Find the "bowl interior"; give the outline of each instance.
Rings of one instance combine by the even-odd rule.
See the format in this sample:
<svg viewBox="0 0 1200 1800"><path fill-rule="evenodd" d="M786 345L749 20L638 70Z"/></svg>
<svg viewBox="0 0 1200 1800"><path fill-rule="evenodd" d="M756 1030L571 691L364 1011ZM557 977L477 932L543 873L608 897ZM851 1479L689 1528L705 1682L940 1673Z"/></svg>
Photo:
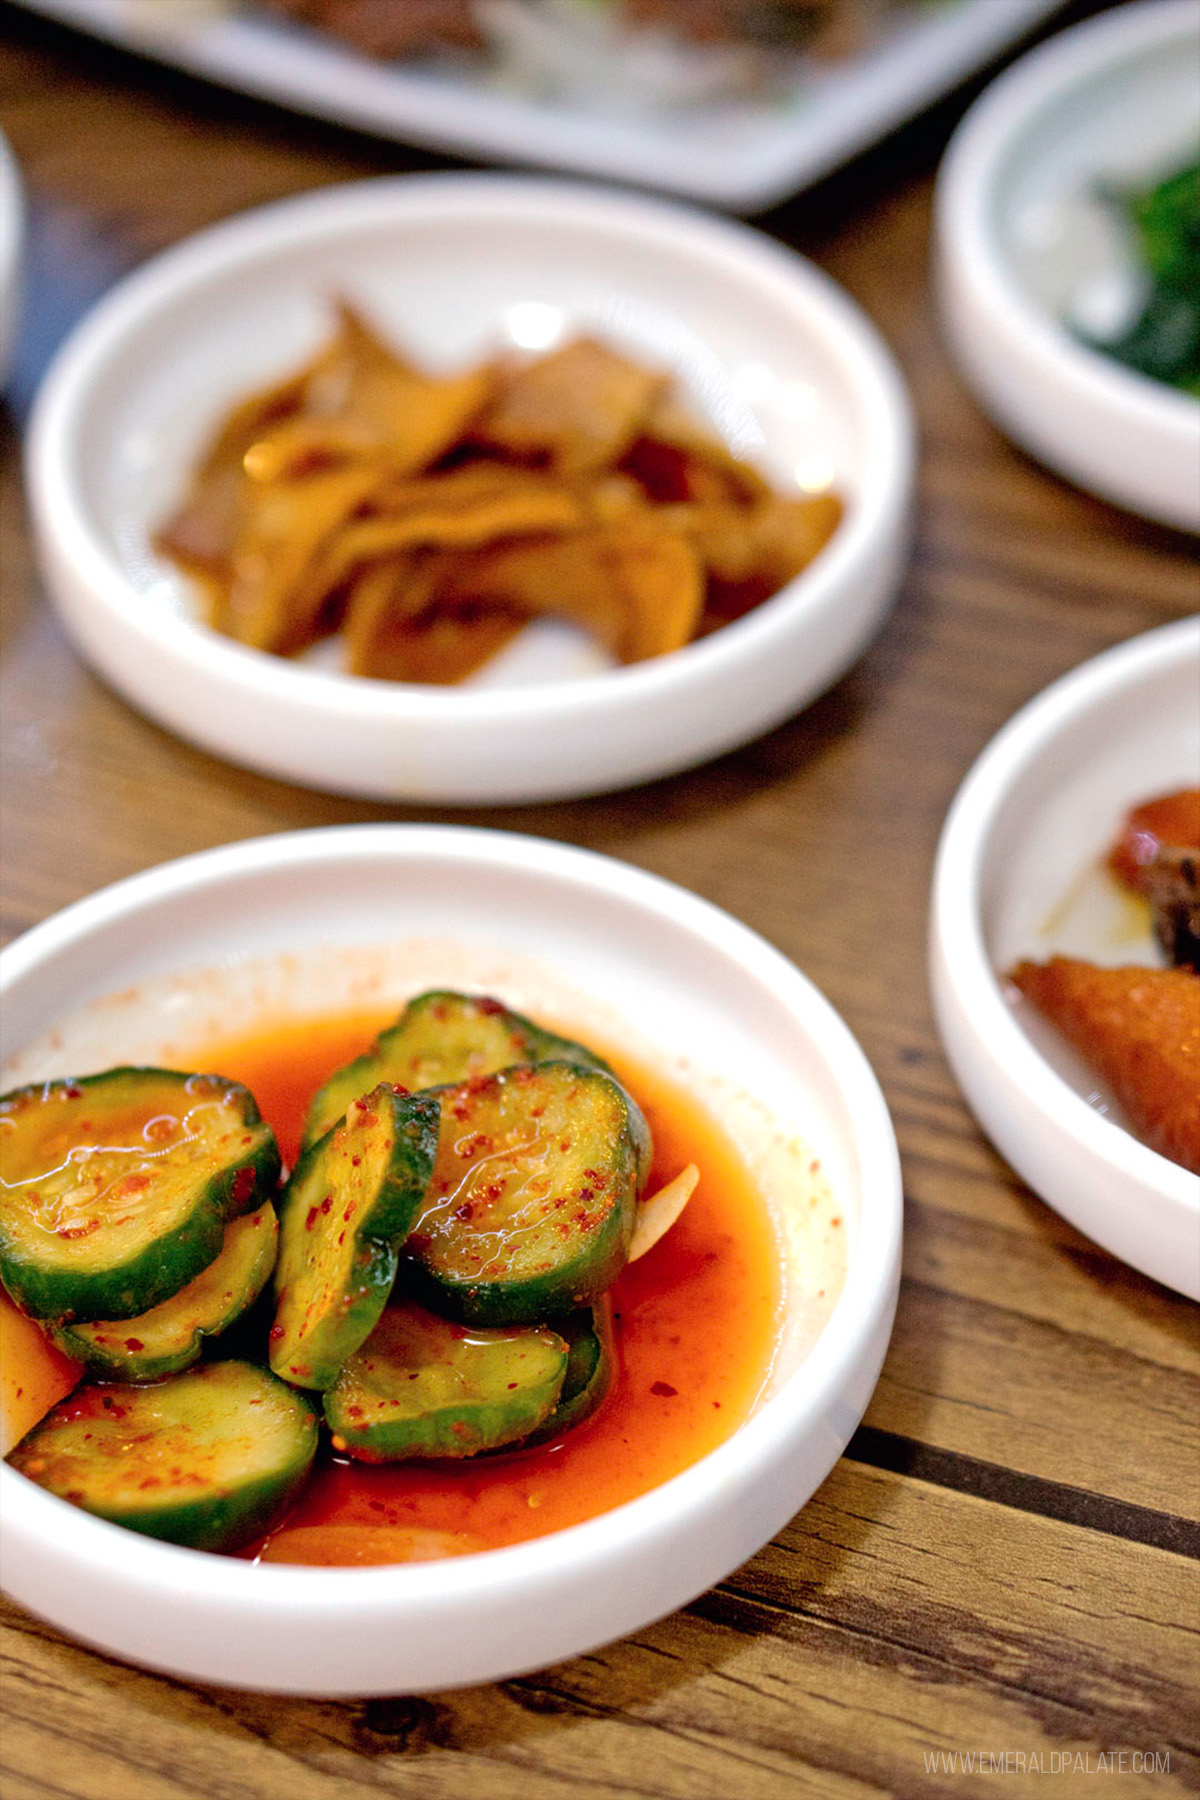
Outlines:
<svg viewBox="0 0 1200 1800"><path fill-rule="evenodd" d="M657 1064L712 1111L751 1166L777 1222L784 1290L782 1340L768 1390L733 1436L664 1484L594 1519L530 1542L472 1556L370 1570L260 1566L161 1545L75 1511L0 1465L5 1579L16 1598L102 1648L190 1677L288 1692L418 1692L509 1675L596 1646L683 1604L759 1548L818 1486L862 1415L884 1354L898 1279L901 1194L894 1135L875 1079L844 1025L799 973L744 927L683 891L607 859L537 840L437 827L373 826L277 836L206 853L119 884L47 922L3 954L5 1080L119 1055L169 1054L174 1043L269 1016L400 998L435 980L481 987ZM814 1180L832 1203L813 1209Z"/></svg>
<svg viewBox="0 0 1200 1800"><path fill-rule="evenodd" d="M562 197L550 188L470 183L381 183L306 200L304 214L288 204L207 235L174 264L182 278L158 280L154 299L129 312L80 399L70 473L91 532L128 581L135 603L187 621L196 615L188 583L152 550L151 535L182 492L195 458L232 402L299 366L333 329L332 301L344 295L418 363L436 370L460 369L500 350L543 351L581 331L600 335L646 363L672 370L691 401L738 454L756 461L786 492L836 487L850 499L870 477L873 444L860 397L819 320L798 326L795 296L760 274L761 251L745 228L680 226L667 210L637 199ZM521 684L604 667L601 655L570 631L538 628L551 649L510 659L481 679ZM803 282L809 273L797 262L788 279Z"/></svg>
<svg viewBox="0 0 1200 1800"><path fill-rule="evenodd" d="M775 1394L795 1375L832 1311L847 1263L863 1240L864 1161L890 1155L890 1129L868 1069L841 1022L797 972L744 929L694 898L602 859L491 833L368 827L277 838L173 865L140 887L145 900L132 908L98 899L96 922L80 932L66 914L60 941L5 983L3 1086L136 1061L177 1061L189 1047L278 1019L364 1007L389 1007L428 987L460 985L492 993L538 1017L627 1052L692 1092L721 1123L753 1171L774 1214L784 1265L784 1339L769 1388Z"/></svg>
<svg viewBox="0 0 1200 1800"><path fill-rule="evenodd" d="M1195 156L1200 138L1200 37L1193 12L1175 8L1173 27L1168 19L1141 42L1128 30L1111 57L1081 56L1081 67L1047 92L1012 137L994 170L990 196L990 222L996 244L1010 274L1030 298L1063 323L1107 337L1134 315L1144 291L1132 242L1103 193L1141 187L1174 172ZM1086 51L1089 28L1082 27L1076 37Z"/></svg>
<svg viewBox="0 0 1200 1800"><path fill-rule="evenodd" d="M1056 952L1108 965L1158 962L1146 914L1124 896L1102 866L1130 806L1195 782L1200 763L1200 661L1195 634L1176 634L1177 653L1148 665L1142 657L1124 674L1120 659L1111 678L1091 682L1078 700L1052 694L1045 703L1044 726L1030 741L1029 753L1019 759L997 805L979 857L979 901L987 957L998 976L1020 958L1043 960ZM1047 1060L1079 1096L1120 1120L1120 1109L1096 1077L1025 1002L1017 1000L1016 1016Z"/></svg>

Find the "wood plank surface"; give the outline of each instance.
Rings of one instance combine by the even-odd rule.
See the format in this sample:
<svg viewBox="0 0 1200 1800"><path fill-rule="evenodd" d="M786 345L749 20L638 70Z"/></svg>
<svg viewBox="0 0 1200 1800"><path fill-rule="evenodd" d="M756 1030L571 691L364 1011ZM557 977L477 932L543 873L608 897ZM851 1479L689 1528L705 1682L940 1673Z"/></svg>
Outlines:
<svg viewBox="0 0 1200 1800"><path fill-rule="evenodd" d="M89 673L71 651L37 578L21 484L21 439L33 393L58 342L110 283L157 250L240 208L335 181L450 162L299 118L87 42L0 2L0 123L20 162L31 203L29 295L0 443L0 932L7 940L75 898L154 863L238 838L360 819L454 820L580 843L684 884L756 928L808 972L844 1016L879 1072L900 1140L906 1192L905 1284L882 1381L846 1457L776 1541L692 1606L617 1645L517 1680L459 1693L332 1702L239 1694L134 1670L75 1643L9 1604L0 1608L0 1800L365 1800L366 1795L445 1800L778 1800L795 1796L1172 1795L1200 1791L1200 1330L1197 1309L1106 1256L1028 1192L976 1129L941 1054L925 984L925 932L930 872L944 811L976 754L1017 707L1091 654L1198 608L1200 575L1193 541L1116 512L1054 477L1010 445L975 405L946 356L928 283L933 178L950 130L981 83L975 82L827 181L762 216L760 227L828 269L882 329L910 385L922 447L914 552L893 612L854 670L805 712L740 752L630 792L541 807L445 809L367 804L296 788L226 765L144 721ZM1101 10L1101 0L1077 0L1064 22Z"/></svg>
<svg viewBox="0 0 1200 1800"><path fill-rule="evenodd" d="M1047 1792L1084 1795L1095 1775L1065 1763L1111 1751L1160 1759L1135 1789L1152 1795L1191 1792L1200 1776L1200 1727L1194 1700L1200 1669L1200 1567L1192 1560L982 1502L920 1481L895 1479L845 1460L775 1544L683 1613L612 1647L529 1677L462 1693L362 1702L303 1702L182 1685L128 1672L72 1647L11 1609L0 1620L7 1711L3 1751L20 1800L64 1790L40 1783L50 1736L63 1745L65 1790L81 1800L166 1800L205 1790L214 1732L220 1741L221 1796L297 1795L489 1795L561 1800L575 1784L605 1800L664 1794L687 1800L757 1799L796 1792L835 1796L973 1792L977 1776L946 1770L941 1758L959 1751L1020 1752L1060 1777Z"/></svg>

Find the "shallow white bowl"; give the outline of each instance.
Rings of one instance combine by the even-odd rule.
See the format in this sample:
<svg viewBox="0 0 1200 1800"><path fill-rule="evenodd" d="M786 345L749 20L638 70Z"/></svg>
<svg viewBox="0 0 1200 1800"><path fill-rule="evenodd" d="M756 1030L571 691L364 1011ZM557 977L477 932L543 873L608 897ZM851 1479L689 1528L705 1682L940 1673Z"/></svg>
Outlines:
<svg viewBox="0 0 1200 1800"><path fill-rule="evenodd" d="M289 780L372 798L460 802L543 800L619 787L687 766L760 734L826 688L859 654L893 597L907 544L913 448L906 394L888 353L858 309L818 270L749 229L664 202L563 183L490 176L391 178L307 195L227 221L159 257L106 297L67 343L46 381L32 420L27 477L46 582L77 645L105 678L157 721L215 753ZM198 624L185 582L151 550L151 533L181 493L196 452L233 399L295 366L329 333L335 294L355 298L396 342L432 367L460 367L503 345L536 348L585 328L673 372L730 442L786 485L833 483L847 497L847 515L831 542L795 582L743 620L669 656L614 671L564 628L540 627L482 684L440 690L354 678L245 649Z"/></svg>
<svg viewBox="0 0 1200 1800"><path fill-rule="evenodd" d="M553 1019L557 1009L641 1057L652 1057L714 1112L756 1170L779 1226L785 1295L784 1336L764 1398L727 1442L666 1484L598 1518L529 1544L432 1563L345 1571L254 1564L160 1544L79 1512L0 1465L0 1556L6 1590L36 1613L113 1654L194 1679L273 1691L337 1694L416 1692L506 1677L611 1641L684 1604L754 1553L799 1509L841 1454L873 1391L892 1324L899 1268L901 1197L895 1137L875 1079L846 1027L794 966L746 928L689 893L618 862L535 839L439 827L370 826L271 836L182 860L105 889L31 931L0 957L5 1084L66 1071L65 1064L142 1059L267 1016L397 998L439 981L484 988ZM841 1296L811 1344L813 1294L801 1244L804 1179L810 1156L819 1156L848 1228L847 1271Z"/></svg>
<svg viewBox="0 0 1200 1800"><path fill-rule="evenodd" d="M1002 972L1022 958L1041 960L1056 952L1108 964L1156 961L1147 929L1131 938L1130 910L1122 906L1097 871L1129 807L1155 795L1195 784L1200 766L1200 620L1186 620L1119 645L1058 681L1016 715L981 755L953 802L940 841L933 882L930 953L933 998L943 1044L963 1092L984 1129L1021 1177L1055 1210L1115 1256L1172 1288L1200 1299L1200 1179L1132 1137L1094 1077L1025 1004L1007 991Z"/></svg>
<svg viewBox="0 0 1200 1800"><path fill-rule="evenodd" d="M1160 178L1195 155L1200 135L1200 17L1192 0L1153 0L1152 4L1123 5L1047 41L992 84L963 120L947 151L937 183L935 275L945 328L963 374L998 424L1024 448L1074 483L1152 520L1200 532L1200 400L1125 368L1074 338L1068 323L1078 312L1119 305L1132 277L1128 253L1095 193L1100 181L1120 187Z"/></svg>

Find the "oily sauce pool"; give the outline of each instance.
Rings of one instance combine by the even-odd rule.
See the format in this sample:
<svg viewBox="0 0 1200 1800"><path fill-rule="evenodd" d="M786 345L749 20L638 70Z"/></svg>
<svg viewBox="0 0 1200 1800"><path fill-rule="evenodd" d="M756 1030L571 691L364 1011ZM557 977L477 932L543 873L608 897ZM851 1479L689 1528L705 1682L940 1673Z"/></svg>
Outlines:
<svg viewBox="0 0 1200 1800"><path fill-rule="evenodd" d="M700 1182L681 1218L650 1252L623 1272L611 1291L617 1369L608 1397L593 1416L548 1445L448 1463L369 1466L326 1452L293 1513L254 1553L271 1560L333 1564L398 1561L503 1546L551 1532L595 1516L662 1483L719 1444L743 1422L766 1382L777 1337L781 1300L778 1249L763 1200L735 1151L708 1115L674 1084L598 1044L642 1106L653 1134L656 1162L647 1192L653 1192L691 1161L701 1169ZM363 1052L390 1017L371 1013L289 1023L247 1038L204 1045L194 1066L214 1068L248 1086L275 1131L286 1166L295 1161L307 1102L333 1070Z"/></svg>

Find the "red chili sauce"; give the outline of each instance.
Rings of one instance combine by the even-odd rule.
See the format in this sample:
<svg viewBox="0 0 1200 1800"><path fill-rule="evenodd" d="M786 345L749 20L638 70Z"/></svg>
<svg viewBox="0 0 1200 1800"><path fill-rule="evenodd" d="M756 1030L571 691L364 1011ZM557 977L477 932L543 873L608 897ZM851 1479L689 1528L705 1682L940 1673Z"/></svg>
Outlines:
<svg viewBox="0 0 1200 1800"><path fill-rule="evenodd" d="M639 1101L650 1125L656 1151L650 1193L693 1161L702 1173L683 1215L651 1251L623 1272L612 1290L617 1371L607 1398L594 1415L547 1446L450 1463L367 1465L324 1451L309 1485L282 1529L305 1528L303 1539L277 1542L277 1559L333 1563L418 1559L457 1549L492 1548L545 1534L593 1517L664 1482L721 1443L747 1416L769 1372L780 1323L781 1289L778 1248L763 1199L735 1150L711 1117L675 1084L598 1044ZM251 1038L203 1046L197 1064L246 1083L277 1134L285 1164L294 1161L307 1101L332 1071L367 1048L386 1017L358 1015L284 1025ZM361 1531L341 1527L384 1526L374 1549Z"/></svg>

